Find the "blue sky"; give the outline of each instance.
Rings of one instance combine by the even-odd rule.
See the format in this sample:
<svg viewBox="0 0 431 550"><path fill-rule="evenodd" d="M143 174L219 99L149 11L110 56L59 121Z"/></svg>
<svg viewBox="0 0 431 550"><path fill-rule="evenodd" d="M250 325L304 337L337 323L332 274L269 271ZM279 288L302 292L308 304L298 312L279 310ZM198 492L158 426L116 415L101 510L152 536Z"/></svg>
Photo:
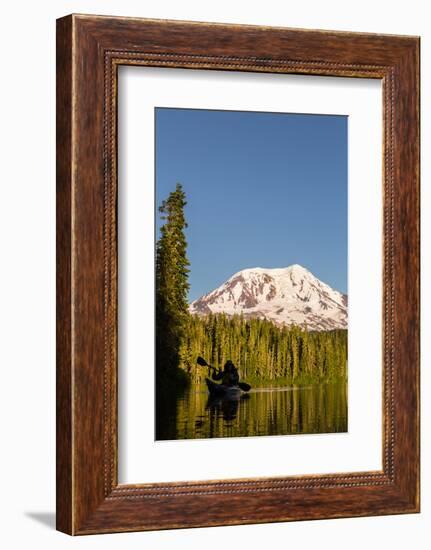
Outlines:
<svg viewBox="0 0 431 550"><path fill-rule="evenodd" d="M254 267L285 267L294 263L301 264L335 289L347 293L347 117L343 116L156 108L155 113L156 135L156 206L174 189L177 182L182 183L188 202L186 207L188 254L191 264L189 300L193 300L215 288L239 270ZM158 228L161 221L156 211Z"/></svg>

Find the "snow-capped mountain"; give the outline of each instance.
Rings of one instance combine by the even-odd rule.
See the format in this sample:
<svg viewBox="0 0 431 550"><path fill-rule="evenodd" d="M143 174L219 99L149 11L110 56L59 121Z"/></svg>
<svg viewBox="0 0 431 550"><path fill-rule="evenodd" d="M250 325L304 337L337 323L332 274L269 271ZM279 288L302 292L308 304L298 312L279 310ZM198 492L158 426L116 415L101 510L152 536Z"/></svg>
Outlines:
<svg viewBox="0 0 431 550"><path fill-rule="evenodd" d="M339 328L347 328L347 296L335 290L315 277L311 272L299 265L295 264L285 268L270 269L258 268L245 269L235 274L219 287L191 303L190 308L191 313L201 315L212 313L224 313L228 315L241 314L247 318L264 318L272 321L280 325L290 325L294 324L310 330L324 331Z"/></svg>

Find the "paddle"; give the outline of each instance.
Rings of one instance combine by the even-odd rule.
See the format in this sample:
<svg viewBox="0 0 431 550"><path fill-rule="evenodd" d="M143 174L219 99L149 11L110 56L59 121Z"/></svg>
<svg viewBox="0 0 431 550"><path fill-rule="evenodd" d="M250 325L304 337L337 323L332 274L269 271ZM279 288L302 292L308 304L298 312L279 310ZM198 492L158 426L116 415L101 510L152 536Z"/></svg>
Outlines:
<svg viewBox="0 0 431 550"><path fill-rule="evenodd" d="M207 367L212 369L217 372L217 369L206 362L205 359L200 356L198 356L197 361L197 363L201 366ZM238 382L238 387L244 391L247 392L251 390L251 386L248 384L244 382Z"/></svg>

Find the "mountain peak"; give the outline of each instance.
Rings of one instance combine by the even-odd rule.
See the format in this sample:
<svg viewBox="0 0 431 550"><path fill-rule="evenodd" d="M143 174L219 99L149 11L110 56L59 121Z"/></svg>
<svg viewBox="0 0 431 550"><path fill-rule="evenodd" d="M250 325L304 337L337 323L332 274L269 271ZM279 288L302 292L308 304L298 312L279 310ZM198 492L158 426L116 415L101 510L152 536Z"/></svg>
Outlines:
<svg viewBox="0 0 431 550"><path fill-rule="evenodd" d="M279 325L298 325L310 330L328 330L347 327L347 297L321 281L308 270L299 264L295 264L282 268L264 268L258 267L244 269L234 274L222 285L190 304L190 310L192 314L205 315L211 313L224 313L228 315L241 314L248 318L264 318L270 320Z"/></svg>
<svg viewBox="0 0 431 550"><path fill-rule="evenodd" d="M277 276L288 273L305 274L311 274L309 270L299 264L293 264L287 267L277 268L266 268L258 267L246 268L241 270L237 272L229 278L229 280L233 279L241 275L258 275L265 274Z"/></svg>
<svg viewBox="0 0 431 550"><path fill-rule="evenodd" d="M293 272L305 272L309 273L309 271L304 267L299 264L293 264L285 268Z"/></svg>

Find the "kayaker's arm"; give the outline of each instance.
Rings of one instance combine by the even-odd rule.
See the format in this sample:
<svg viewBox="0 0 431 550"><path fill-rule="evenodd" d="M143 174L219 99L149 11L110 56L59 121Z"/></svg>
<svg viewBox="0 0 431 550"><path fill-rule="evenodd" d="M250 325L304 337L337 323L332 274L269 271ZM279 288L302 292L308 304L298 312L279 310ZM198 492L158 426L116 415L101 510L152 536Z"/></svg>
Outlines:
<svg viewBox="0 0 431 550"><path fill-rule="evenodd" d="M222 379L223 377L223 372L221 369L217 370L213 367L212 366L213 370L212 375L212 379L217 381Z"/></svg>

